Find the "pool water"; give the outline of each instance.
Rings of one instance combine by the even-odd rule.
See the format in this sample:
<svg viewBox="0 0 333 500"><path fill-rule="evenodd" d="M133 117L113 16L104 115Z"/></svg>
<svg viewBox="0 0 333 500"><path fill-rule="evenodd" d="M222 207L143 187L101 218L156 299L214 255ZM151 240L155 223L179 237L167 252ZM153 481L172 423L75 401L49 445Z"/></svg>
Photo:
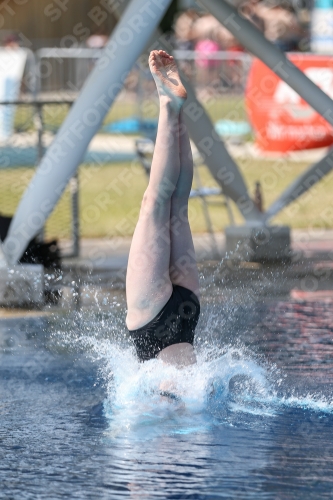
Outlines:
<svg viewBox="0 0 333 500"><path fill-rule="evenodd" d="M11 499L105 498L162 499L333 499L333 404L332 393L333 371L333 301L322 299L317 301L268 300L241 304L230 301L204 303L197 334L198 364L183 370L177 370L154 359L140 366L123 331L124 307L117 305L111 313L93 310L79 313L57 314L27 318L2 319L0 324L1 360L0 378L1 458L1 483L0 498ZM161 396L160 386L165 383L176 398Z"/></svg>

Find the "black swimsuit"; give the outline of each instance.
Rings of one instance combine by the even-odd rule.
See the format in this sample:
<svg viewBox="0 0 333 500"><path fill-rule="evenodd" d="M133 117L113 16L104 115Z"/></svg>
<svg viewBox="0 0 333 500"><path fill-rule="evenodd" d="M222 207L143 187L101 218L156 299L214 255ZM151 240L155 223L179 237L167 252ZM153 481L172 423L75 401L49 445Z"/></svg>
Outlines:
<svg viewBox="0 0 333 500"><path fill-rule="evenodd" d="M173 291L171 297L159 313L146 325L136 330L128 331L134 342L138 356L141 362L154 358L163 349L171 345L185 342L193 345L195 328L197 324L200 312L200 306L198 298L193 292L186 288L179 285L173 285Z"/></svg>

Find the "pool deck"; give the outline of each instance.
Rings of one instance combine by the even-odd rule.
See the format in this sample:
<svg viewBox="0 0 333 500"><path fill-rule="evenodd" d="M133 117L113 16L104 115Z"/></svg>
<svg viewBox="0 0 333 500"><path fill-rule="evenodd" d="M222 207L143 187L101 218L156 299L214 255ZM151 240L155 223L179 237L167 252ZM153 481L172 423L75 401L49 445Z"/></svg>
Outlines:
<svg viewBox="0 0 333 500"><path fill-rule="evenodd" d="M215 234L215 243L210 234L194 234L194 244L201 277L201 285L204 287L213 281L215 286L212 294L232 298L239 288L250 290L253 297L278 296L284 297L290 296L296 299L309 298L316 299L323 296L332 298L333 282L333 231L307 230L293 230L292 235L292 258L290 263L270 263L265 264L248 262L233 262L225 257L225 237L223 233ZM64 259L64 270L70 277L67 281L74 279L110 290L124 290L125 286L126 269L131 238L117 238L109 240L81 240L81 256L76 259Z"/></svg>
<svg viewBox="0 0 333 500"><path fill-rule="evenodd" d="M289 264L266 264L247 262L234 262L225 258L225 238L223 233L215 234L215 247L210 234L194 234L194 244L201 277L201 286L204 291L202 295L202 302L213 300L230 300L234 302L265 300L270 297L284 300L333 302L333 230L292 230L292 258ZM12 309L0 308L0 320L13 318L38 316L56 312L62 309L68 310L89 307L104 303L109 307L110 298L119 297L119 301L124 301L126 270L131 238L115 238L111 239L81 239L80 258L67 258L63 260L62 298L59 305L47 306L42 310ZM68 242L62 241L63 247L68 249Z"/></svg>
<svg viewBox="0 0 333 500"><path fill-rule="evenodd" d="M64 265L67 270L75 268L81 271L85 271L93 270L97 271L118 270L126 268L131 241L131 238L120 238L116 237L111 239L82 239L80 245L80 257L64 259ZM294 254L294 259L302 259L317 261L329 261L333 265L333 230L304 230L296 229L291 232L292 244L292 250ZM207 233L202 234L194 234L193 239L198 262L213 261L221 260L225 255L225 237L224 233L215 233L213 237Z"/></svg>

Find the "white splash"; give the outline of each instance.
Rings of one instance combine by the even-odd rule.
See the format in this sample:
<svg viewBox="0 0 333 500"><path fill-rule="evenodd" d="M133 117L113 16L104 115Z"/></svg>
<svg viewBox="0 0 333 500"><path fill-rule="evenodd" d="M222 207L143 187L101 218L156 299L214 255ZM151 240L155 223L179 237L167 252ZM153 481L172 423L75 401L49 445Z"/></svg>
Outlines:
<svg viewBox="0 0 333 500"><path fill-rule="evenodd" d="M164 432L167 425L173 433L191 432L195 429L206 430L212 419L225 419L227 412L239 412L243 413L273 415L274 411L269 411L263 401L272 397L266 369L253 360L240 349L230 348L222 352L216 348L201 349L197 355L197 363L181 370L156 359L142 363L138 362L134 352L131 348L120 347L105 340L99 340L91 344L96 355L102 362L101 373L106 385L107 397L104 403L105 415L109 418L112 432L117 434L126 430L137 428L141 429L163 424Z"/></svg>

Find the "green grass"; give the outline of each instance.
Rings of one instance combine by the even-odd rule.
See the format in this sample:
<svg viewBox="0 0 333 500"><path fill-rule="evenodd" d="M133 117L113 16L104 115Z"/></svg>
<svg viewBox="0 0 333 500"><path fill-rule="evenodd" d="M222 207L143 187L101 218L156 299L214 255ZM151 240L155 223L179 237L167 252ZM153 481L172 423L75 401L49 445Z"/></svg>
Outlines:
<svg viewBox="0 0 333 500"><path fill-rule="evenodd" d="M100 167L84 166L80 168L79 178L80 186L80 227L82 237L131 236L136 223L141 200L147 184L147 179L140 165L134 161L132 164L117 164ZM288 207L275 218L273 222L289 225L294 228L333 228L333 173L324 178L317 186ZM238 161L244 175L250 192L254 192L254 182L258 180L262 183L265 207L269 206L292 180L307 168L306 164L281 161L251 160ZM11 215L15 212L18 203L33 174L33 169L19 168L14 170L0 170L0 213ZM70 195L67 189L47 223L46 233L47 237L67 238L70 234ZM190 221L193 232L205 232L206 227L200 200L190 200ZM229 223L226 208L220 204L212 204L209 209L215 231L222 231ZM215 182L206 167L199 167L201 178L205 186L215 186ZM242 217L232 203L236 223L242 223ZM221 198L217 197L211 201L220 202Z"/></svg>
<svg viewBox="0 0 333 500"><path fill-rule="evenodd" d="M214 123L221 118L237 121L240 120L246 120L246 115L243 96L238 96L230 95L226 96L206 95L203 100L203 105ZM43 121L45 130L57 131L64 120L69 110L69 105L60 103L55 105L45 105L43 108ZM104 123L108 123L130 117L139 114L138 102L121 99L117 99L108 113L105 118ZM17 132L34 130L36 126L34 119L34 108L30 105L21 105L16 108L15 121L15 129ZM154 97L141 101L141 112L144 119L158 118L158 102Z"/></svg>
<svg viewBox="0 0 333 500"><path fill-rule="evenodd" d="M147 184L147 179L140 165L134 164L116 164L99 167L84 166L80 168L80 222L82 237L128 236L133 233L142 196ZM297 201L286 208L272 222L289 225L300 228L316 227L333 228L333 196L333 173ZM265 208L269 206L292 181L307 168L307 164L290 162L282 159L274 161L249 159L237 161L245 177L250 193L253 193L255 181L259 180L262 184ZM19 168L11 170L0 170L0 213L13 214L21 197L33 174L33 169L25 168ZM246 115L243 96L218 96L206 94L199 96L213 122L222 118L232 120L246 120ZM70 193L67 189L47 223L46 233L48 237L68 238L70 234ZM129 117L138 113L137 103L121 96L115 103L105 119L105 123ZM43 118L46 129L57 130L63 121L68 111L68 105L49 105L44 107ZM210 213L214 229L219 231L229 224L226 208L221 204L222 198L214 198L210 207ZM19 106L16 113L15 126L17 131L35 129L32 106ZM193 231L200 232L207 230L202 210L201 201L197 199L190 202L190 219ZM158 114L158 104L152 92L152 97L141 102L141 110L143 118L155 118ZM216 185L206 167L199 167L203 184L209 186ZM236 223L242 223L242 217L232 202Z"/></svg>

